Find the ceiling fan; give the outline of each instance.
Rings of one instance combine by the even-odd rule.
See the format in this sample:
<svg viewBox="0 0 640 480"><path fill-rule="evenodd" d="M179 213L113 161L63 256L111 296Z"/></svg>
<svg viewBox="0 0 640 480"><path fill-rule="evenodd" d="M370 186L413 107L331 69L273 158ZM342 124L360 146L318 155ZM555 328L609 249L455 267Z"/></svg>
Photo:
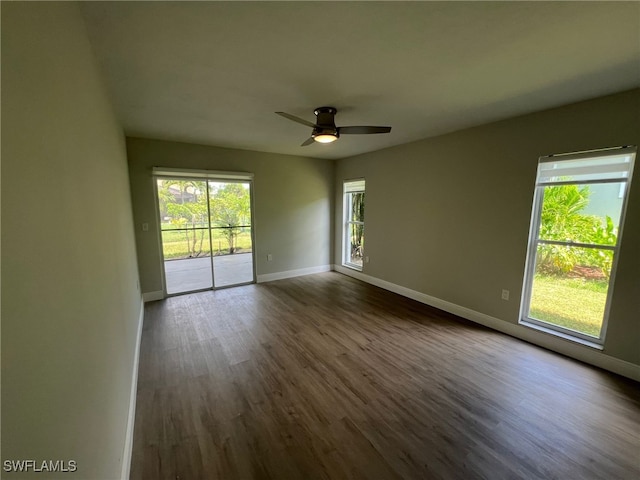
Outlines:
<svg viewBox="0 0 640 480"><path fill-rule="evenodd" d="M275 112L275 113L288 119L312 128L312 136L300 145L305 146L312 144L314 141L321 143L330 143L338 139L341 134L370 134L387 133L391 131L391 127L385 126L352 126L336 127L334 117L338 110L333 107L319 107L314 110L317 119L315 124L290 114L283 112Z"/></svg>

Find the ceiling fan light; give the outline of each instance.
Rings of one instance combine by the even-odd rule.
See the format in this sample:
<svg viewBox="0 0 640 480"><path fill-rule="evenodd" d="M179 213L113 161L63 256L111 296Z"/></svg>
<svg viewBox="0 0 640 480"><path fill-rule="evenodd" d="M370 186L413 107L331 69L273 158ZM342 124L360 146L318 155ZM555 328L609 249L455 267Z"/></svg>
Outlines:
<svg viewBox="0 0 640 480"><path fill-rule="evenodd" d="M318 134L313 137L316 142L323 143L329 143L333 142L337 140L337 136L332 134Z"/></svg>

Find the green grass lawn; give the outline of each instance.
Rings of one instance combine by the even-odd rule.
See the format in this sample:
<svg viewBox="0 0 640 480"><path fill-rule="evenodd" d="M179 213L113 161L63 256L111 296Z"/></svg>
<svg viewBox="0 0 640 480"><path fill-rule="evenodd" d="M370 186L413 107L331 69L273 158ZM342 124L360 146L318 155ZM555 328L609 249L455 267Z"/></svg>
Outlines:
<svg viewBox="0 0 640 480"><path fill-rule="evenodd" d="M542 275L536 275L534 278L530 308L530 316L537 319L554 324L596 337L600 334L606 301L608 282L604 280L587 280L579 278L570 278Z"/></svg>
<svg viewBox="0 0 640 480"><path fill-rule="evenodd" d="M164 231L162 235L164 259L168 259L187 258L189 253L187 238L184 231ZM224 255L229 253L229 244L227 238L218 230L212 230L212 249L214 255ZM252 245L250 232L248 231L239 234L236 240L236 253L250 252ZM203 234L202 249L200 256L206 256L209 254L208 249L208 234L206 230L196 231L197 246L196 251L200 251L200 235ZM192 238L192 232L189 232L190 238Z"/></svg>

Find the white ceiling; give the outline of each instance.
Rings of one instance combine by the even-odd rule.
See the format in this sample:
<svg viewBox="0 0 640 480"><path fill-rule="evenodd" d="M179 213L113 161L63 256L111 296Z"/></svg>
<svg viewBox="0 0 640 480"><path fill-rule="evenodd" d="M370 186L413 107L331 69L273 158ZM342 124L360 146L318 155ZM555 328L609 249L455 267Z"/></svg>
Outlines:
<svg viewBox="0 0 640 480"><path fill-rule="evenodd" d="M323 158L342 158L525 113L536 111L640 86L640 2L149 2L84 2L82 6L92 44L103 70L119 117L128 135ZM376 135L345 135L333 144L299 147L310 135L311 129L273 114L279 110L314 121L313 108L326 105L337 107L336 125L392 125L392 133Z"/></svg>

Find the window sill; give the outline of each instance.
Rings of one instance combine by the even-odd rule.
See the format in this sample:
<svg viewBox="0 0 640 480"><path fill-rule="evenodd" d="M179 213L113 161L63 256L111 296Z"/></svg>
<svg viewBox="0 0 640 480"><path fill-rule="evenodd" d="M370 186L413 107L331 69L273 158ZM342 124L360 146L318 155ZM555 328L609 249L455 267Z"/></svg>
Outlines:
<svg viewBox="0 0 640 480"><path fill-rule="evenodd" d="M579 344L598 350L603 350L604 346L598 343L574 336L570 334L562 332L549 328L530 322L525 319L521 319L519 324L532 329L551 335L558 337L571 342Z"/></svg>
<svg viewBox="0 0 640 480"><path fill-rule="evenodd" d="M342 266L356 271L362 272L363 269L362 266L354 264L347 263L343 263Z"/></svg>

